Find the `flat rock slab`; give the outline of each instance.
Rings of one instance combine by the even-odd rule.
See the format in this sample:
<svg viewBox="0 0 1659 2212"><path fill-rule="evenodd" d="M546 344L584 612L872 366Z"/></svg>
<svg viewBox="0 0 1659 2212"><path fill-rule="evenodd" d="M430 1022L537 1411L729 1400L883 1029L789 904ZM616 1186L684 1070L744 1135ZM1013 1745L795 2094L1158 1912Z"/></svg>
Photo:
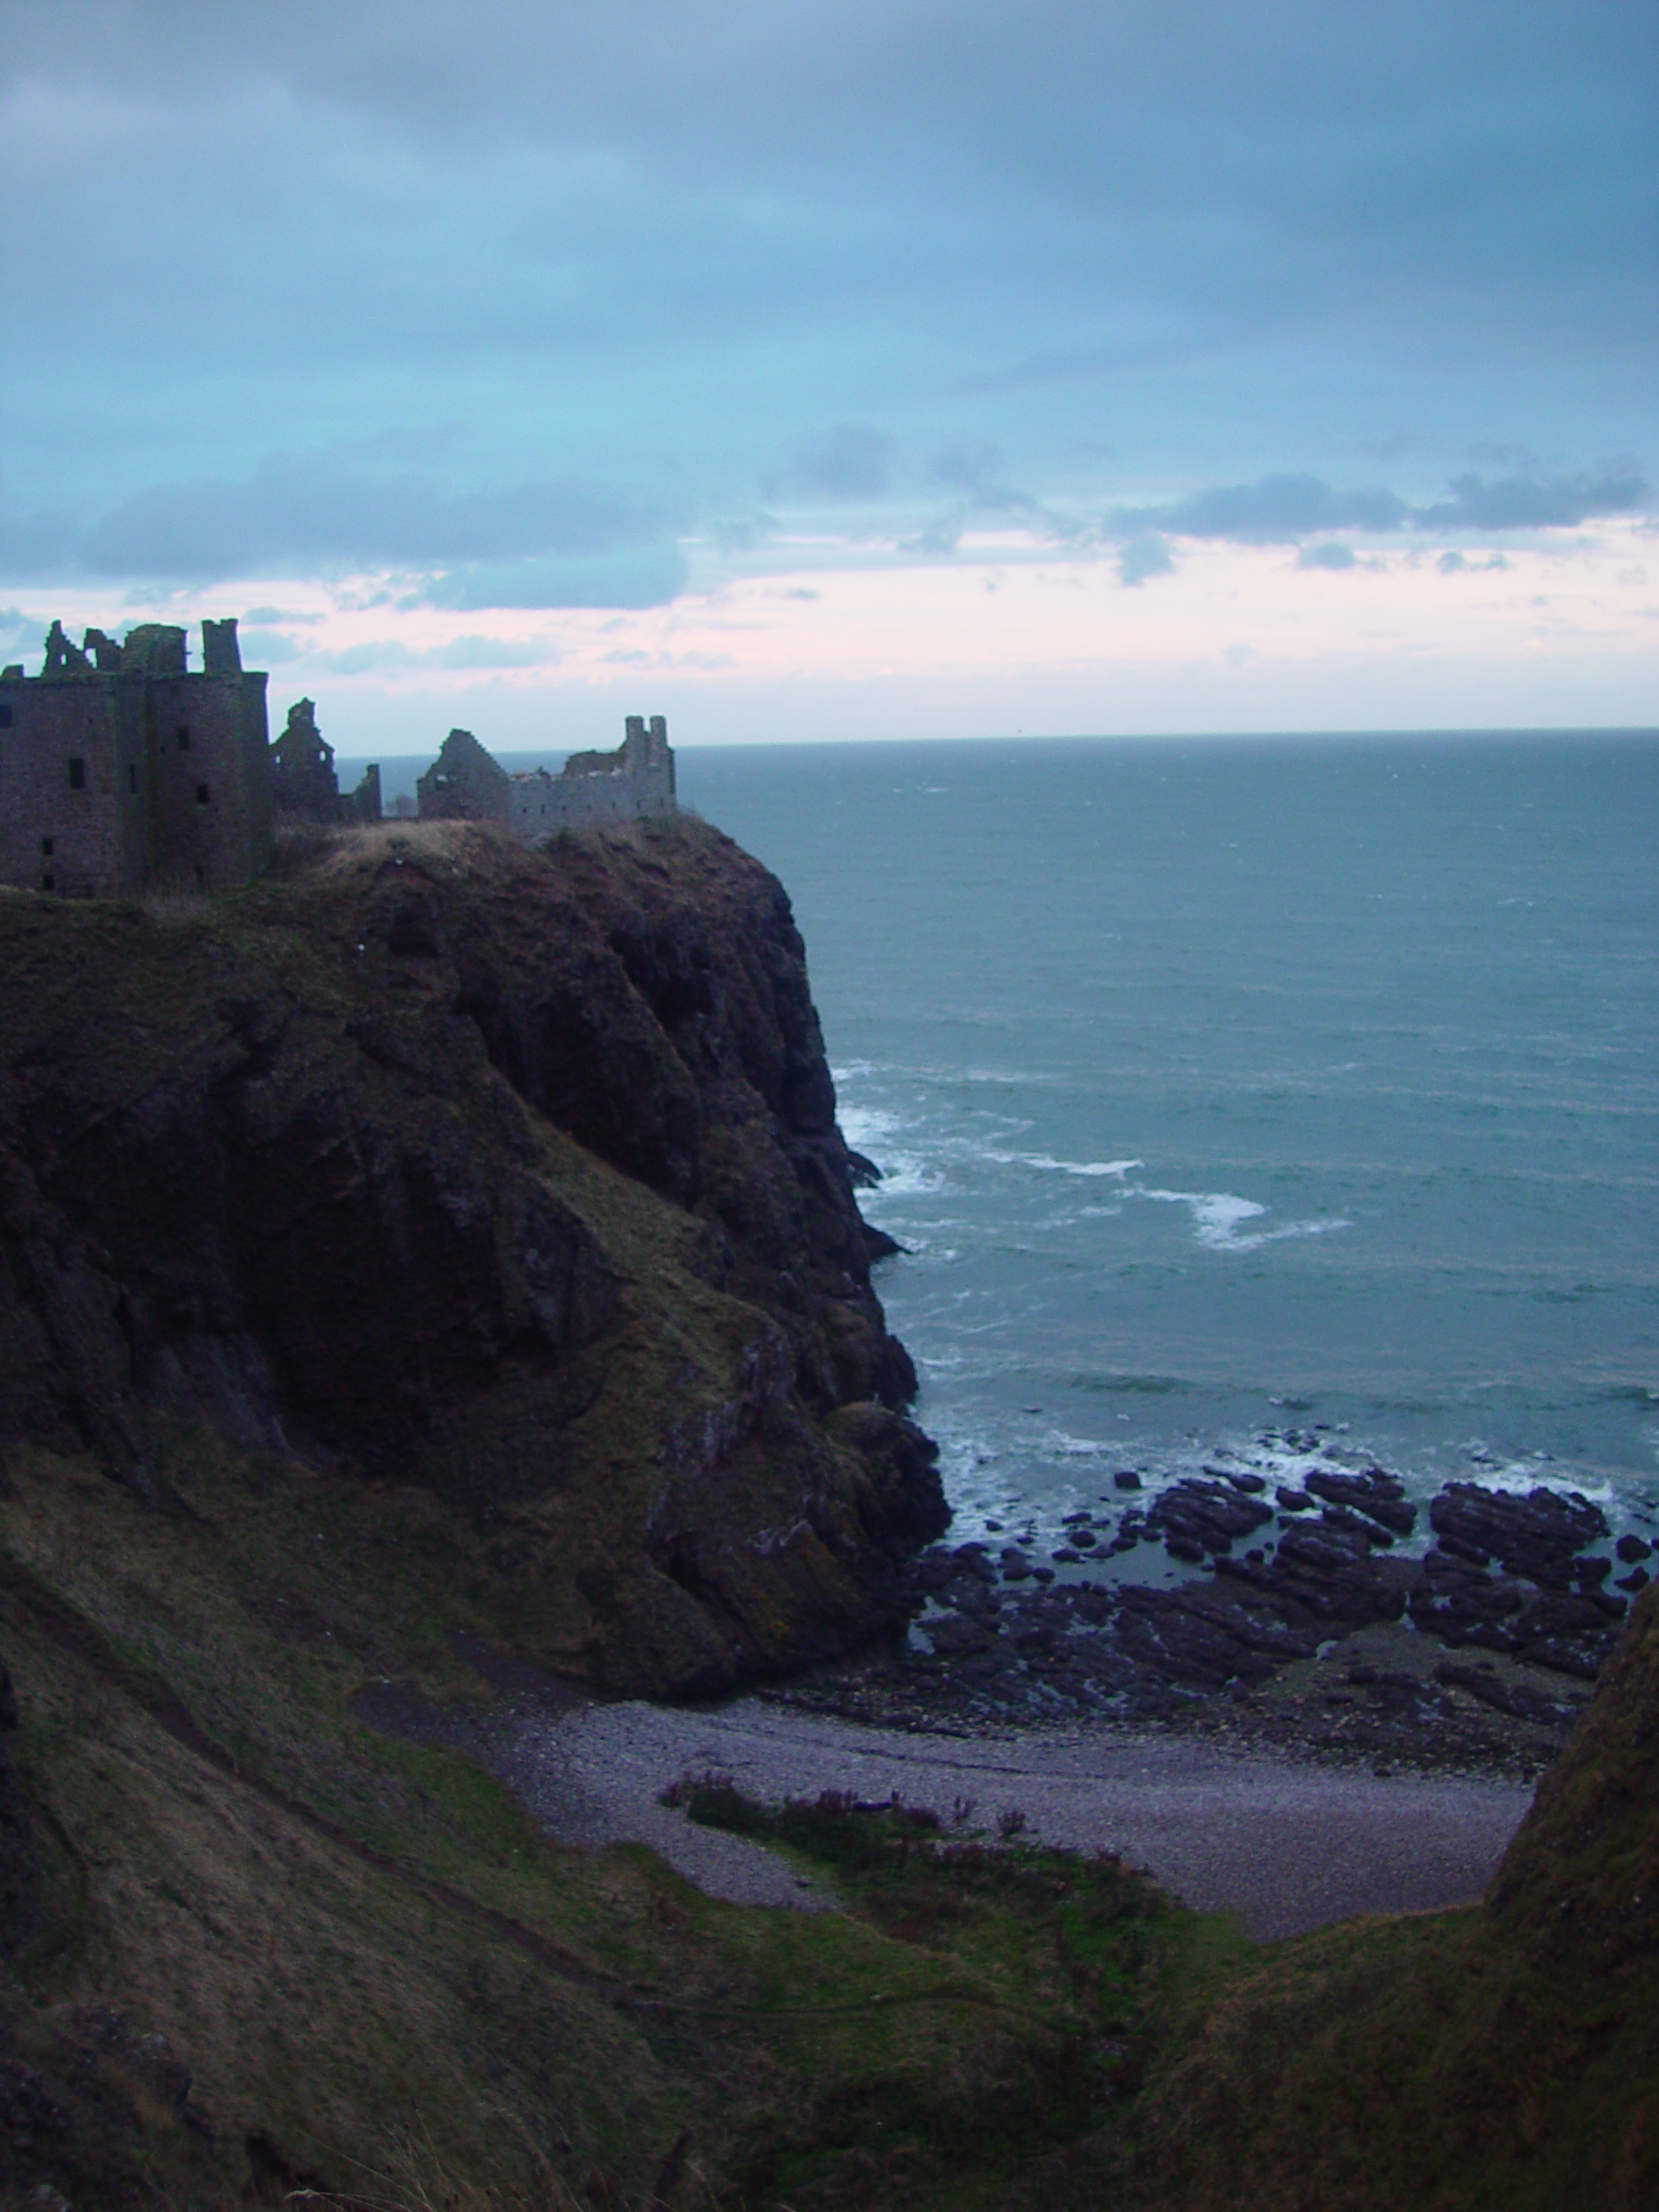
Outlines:
<svg viewBox="0 0 1659 2212"><path fill-rule="evenodd" d="M1529 1788L1494 1779L1377 1776L1230 1753L1188 1739L1143 1737L1120 1731L964 1738L888 1732L741 1698L715 1709L664 1708L635 1702L518 1717L491 1759L554 1834L572 1843L637 1840L650 1845L708 1893L751 1904L816 1905L834 1901L761 1847L696 1826L657 1801L661 1791L687 1771L720 1770L757 1797L815 1796L826 1788L933 1806L949 1823L956 1800L974 1800L971 1825L993 1829L1004 1811L1023 1812L1032 1833L1052 1846L1121 1852L1197 1910L1236 1911L1258 1941L1278 1940L1360 1914L1443 1909L1477 1901L1532 1798Z"/></svg>

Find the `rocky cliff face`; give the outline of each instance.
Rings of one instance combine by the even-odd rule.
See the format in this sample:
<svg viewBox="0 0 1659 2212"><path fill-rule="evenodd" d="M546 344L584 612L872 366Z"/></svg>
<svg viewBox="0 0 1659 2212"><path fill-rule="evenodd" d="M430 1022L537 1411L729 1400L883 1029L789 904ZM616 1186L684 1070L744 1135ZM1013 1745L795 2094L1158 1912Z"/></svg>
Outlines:
<svg viewBox="0 0 1659 2212"><path fill-rule="evenodd" d="M110 1472L153 1495L156 1421L207 1425L332 1480L418 1487L453 1516L459 1588L474 1615L534 1657L613 1688L704 1692L846 1647L903 1617L896 1561L946 1520L930 1446L901 1414L915 1382L869 1284L873 1237L859 1217L798 936L778 882L715 830L682 818L531 850L480 824L394 828L326 843L286 876L230 902L145 909L7 897L0 915L0 1435L95 1454Z"/></svg>

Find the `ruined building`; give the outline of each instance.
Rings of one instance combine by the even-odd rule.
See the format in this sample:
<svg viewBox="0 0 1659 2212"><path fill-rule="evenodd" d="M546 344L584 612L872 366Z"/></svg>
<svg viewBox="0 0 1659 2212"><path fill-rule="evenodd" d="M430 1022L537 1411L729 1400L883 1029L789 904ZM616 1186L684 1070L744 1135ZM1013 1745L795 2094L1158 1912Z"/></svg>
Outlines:
<svg viewBox="0 0 1659 2212"><path fill-rule="evenodd" d="M37 677L15 664L0 671L0 884L72 896L130 896L152 888L209 889L250 881L269 861L274 828L380 821L380 771L372 764L353 791L343 795L311 699L296 702L276 744L268 743L265 674L242 671L234 619L202 623L202 668L190 671L183 627L143 624L120 642L92 628L77 647L54 622ZM498 819L528 837L668 812L675 806L675 768L664 718L628 717L618 751L574 754L556 777L543 770L509 775L467 731L452 730L437 761L417 783L422 818Z"/></svg>
<svg viewBox="0 0 1659 2212"><path fill-rule="evenodd" d="M187 669L185 629L156 623L137 626L120 644L94 628L77 648L55 621L48 637L42 673L31 679L18 664L0 671L0 882L73 895L131 894L153 887L207 887L245 881L265 866L272 841L265 675L241 670L235 620L204 622L201 671Z"/></svg>
<svg viewBox="0 0 1659 2212"><path fill-rule="evenodd" d="M509 775L467 730L452 729L435 763L416 782L420 817L500 820L532 840L555 832L667 813L675 808L675 766L664 716L626 719L624 743L614 753L587 752L572 754L556 777L543 769Z"/></svg>
<svg viewBox="0 0 1659 2212"><path fill-rule="evenodd" d="M370 764L353 791L341 794L334 765L335 751L323 738L316 722L315 702L305 697L289 708L286 728L269 749L272 801L277 826L324 825L378 821L383 817L378 765Z"/></svg>

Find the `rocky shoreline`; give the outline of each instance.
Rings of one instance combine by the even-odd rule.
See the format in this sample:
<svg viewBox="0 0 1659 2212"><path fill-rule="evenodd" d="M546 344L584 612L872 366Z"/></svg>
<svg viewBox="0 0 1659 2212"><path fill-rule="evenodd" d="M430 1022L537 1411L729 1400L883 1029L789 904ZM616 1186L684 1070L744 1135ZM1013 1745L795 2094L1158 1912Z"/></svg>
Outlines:
<svg viewBox="0 0 1659 2212"><path fill-rule="evenodd" d="M765 1691L776 1702L891 1726L952 1732L1096 1722L1185 1732L1374 1769L1497 1772L1529 1780L1553 1760L1580 1717L1635 1594L1648 1582L1652 1548L1633 1533L1610 1547L1606 1516L1582 1494L1538 1488L1525 1495L1452 1482L1427 1505L1430 1548L1413 1556L1397 1548L1417 1535L1420 1511L1397 1478L1381 1467L1333 1461L1274 1491L1259 1475L1217 1469L1177 1483L1144 1506L1139 1476L1125 1470L1097 1507L1068 1516L1065 1541L1041 1558L1030 1535L996 1549L985 1541L931 1547L912 1563L908 1639ZM1112 1579L1119 1563L1155 1544L1191 1573L1173 1584Z"/></svg>

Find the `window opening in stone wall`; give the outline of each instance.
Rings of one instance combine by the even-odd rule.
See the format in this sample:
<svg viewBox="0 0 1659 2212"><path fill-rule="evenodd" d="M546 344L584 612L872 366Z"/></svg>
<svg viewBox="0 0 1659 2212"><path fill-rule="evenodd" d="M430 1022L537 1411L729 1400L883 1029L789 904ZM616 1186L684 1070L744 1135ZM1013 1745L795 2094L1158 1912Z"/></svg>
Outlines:
<svg viewBox="0 0 1659 2212"><path fill-rule="evenodd" d="M130 793L136 793L137 788L137 765L129 763L129 789Z"/></svg>
<svg viewBox="0 0 1659 2212"><path fill-rule="evenodd" d="M199 783L196 787L195 793L196 802L199 806L207 806L210 801L210 787L205 783Z"/></svg>
<svg viewBox="0 0 1659 2212"><path fill-rule="evenodd" d="M190 736L188 728L181 725L177 727L176 734L177 747L181 752L188 751L190 747Z"/></svg>
<svg viewBox="0 0 1659 2212"><path fill-rule="evenodd" d="M195 879L198 888L202 887L205 883L205 868L202 863L198 862L195 866Z"/></svg>
<svg viewBox="0 0 1659 2212"><path fill-rule="evenodd" d="M80 791L86 787L86 760L80 757L71 757L67 762L69 788Z"/></svg>
<svg viewBox="0 0 1659 2212"><path fill-rule="evenodd" d="M54 853L54 839L50 836L42 836L41 842L41 851L43 857L51 857Z"/></svg>
<svg viewBox="0 0 1659 2212"><path fill-rule="evenodd" d="M48 872L42 874L41 884L42 889L50 892L55 888L54 873Z"/></svg>
<svg viewBox="0 0 1659 2212"><path fill-rule="evenodd" d="M13 709L10 702L0 702L0 728L11 728L13 721Z"/></svg>

